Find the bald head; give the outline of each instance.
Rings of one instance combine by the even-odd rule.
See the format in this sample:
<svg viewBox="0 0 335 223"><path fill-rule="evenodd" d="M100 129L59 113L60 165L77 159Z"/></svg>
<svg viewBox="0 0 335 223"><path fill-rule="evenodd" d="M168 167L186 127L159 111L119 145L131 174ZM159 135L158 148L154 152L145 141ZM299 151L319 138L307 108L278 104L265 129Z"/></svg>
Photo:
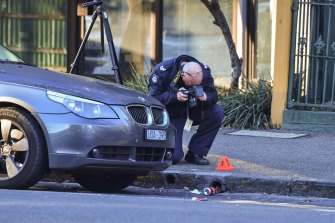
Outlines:
<svg viewBox="0 0 335 223"><path fill-rule="evenodd" d="M182 74L184 83L188 86L193 86L198 85L202 82L203 74L201 66L198 63L194 62L189 62L184 65Z"/></svg>

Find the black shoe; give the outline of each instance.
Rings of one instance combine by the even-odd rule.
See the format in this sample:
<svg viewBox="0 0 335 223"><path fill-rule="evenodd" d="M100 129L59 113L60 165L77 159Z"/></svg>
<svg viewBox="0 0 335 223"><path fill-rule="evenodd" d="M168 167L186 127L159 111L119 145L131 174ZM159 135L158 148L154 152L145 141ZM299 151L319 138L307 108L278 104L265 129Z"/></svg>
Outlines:
<svg viewBox="0 0 335 223"><path fill-rule="evenodd" d="M209 165L209 161L202 156L199 155L194 153L189 150L185 156L185 161L198 165Z"/></svg>

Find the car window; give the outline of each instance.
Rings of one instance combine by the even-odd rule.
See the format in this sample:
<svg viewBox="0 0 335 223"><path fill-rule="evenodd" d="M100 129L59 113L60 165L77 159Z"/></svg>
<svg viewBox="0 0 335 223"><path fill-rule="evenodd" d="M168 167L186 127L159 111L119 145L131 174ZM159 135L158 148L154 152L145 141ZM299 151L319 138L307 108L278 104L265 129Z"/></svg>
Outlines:
<svg viewBox="0 0 335 223"><path fill-rule="evenodd" d="M0 61L4 61L19 62L23 62L22 60L6 48L0 44Z"/></svg>

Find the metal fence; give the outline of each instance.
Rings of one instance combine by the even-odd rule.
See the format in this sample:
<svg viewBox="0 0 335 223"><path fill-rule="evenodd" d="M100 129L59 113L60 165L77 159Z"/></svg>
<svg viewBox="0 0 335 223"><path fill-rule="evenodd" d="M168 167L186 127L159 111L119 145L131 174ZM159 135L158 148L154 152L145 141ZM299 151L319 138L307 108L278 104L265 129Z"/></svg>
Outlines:
<svg viewBox="0 0 335 223"><path fill-rule="evenodd" d="M67 55L67 40L66 18L67 10L67 0L0 0L0 42L17 54L25 61L39 66L62 71L66 71Z"/></svg>
<svg viewBox="0 0 335 223"><path fill-rule="evenodd" d="M335 107L334 97L335 99L335 0L294 0L293 8L292 35L290 62L288 105L289 108L313 108L320 109L324 108L333 110Z"/></svg>

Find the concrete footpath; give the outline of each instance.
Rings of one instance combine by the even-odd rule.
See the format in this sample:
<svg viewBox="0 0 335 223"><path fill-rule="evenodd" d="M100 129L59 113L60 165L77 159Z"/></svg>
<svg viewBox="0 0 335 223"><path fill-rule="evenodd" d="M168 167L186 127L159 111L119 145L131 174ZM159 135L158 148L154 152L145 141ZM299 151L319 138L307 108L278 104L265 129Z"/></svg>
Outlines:
<svg viewBox="0 0 335 223"><path fill-rule="evenodd" d="M165 171L158 173L153 173L145 177L139 177L133 184L137 186L148 187L180 188L197 189L201 191L204 187L212 186L216 187L225 192L240 193L264 193L284 195L309 196L331 198L335 198L335 133L307 132L296 132L281 130L256 131L225 129L221 129L218 134L209 154L207 157L210 161L211 165L207 166L202 166L190 164L184 161L176 165L171 166ZM228 156L231 164L235 169L232 171L217 171L215 170L222 156ZM185 150L192 134L196 130L192 129L192 132L184 132L184 140Z"/></svg>

